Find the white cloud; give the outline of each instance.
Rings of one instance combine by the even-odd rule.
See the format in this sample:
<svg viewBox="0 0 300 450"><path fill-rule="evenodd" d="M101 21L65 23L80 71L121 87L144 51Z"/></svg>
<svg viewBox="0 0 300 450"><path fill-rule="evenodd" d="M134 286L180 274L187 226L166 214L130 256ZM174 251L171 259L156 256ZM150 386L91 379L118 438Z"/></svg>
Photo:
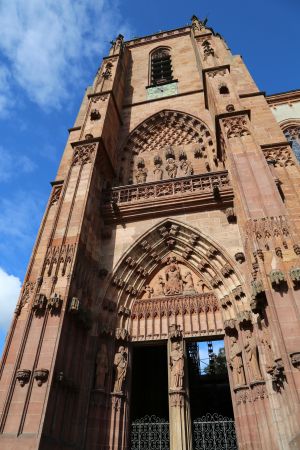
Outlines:
<svg viewBox="0 0 300 450"><path fill-rule="evenodd" d="M11 0L0 3L0 26L1 32L0 49L9 63L10 74L0 72L0 108L5 109L9 92L5 87L5 82L16 83L26 92L30 99L45 109L54 108L59 108L68 97L70 89L84 77L90 77L90 72L87 68L87 64L91 62L94 57L100 60L100 55L107 47L107 43L119 32L128 32L129 28L122 20L120 13L118 0L23 0Z"/></svg>
<svg viewBox="0 0 300 450"><path fill-rule="evenodd" d="M0 266L0 330L6 332L7 332L9 326L12 319L13 314L17 301L21 286L21 282L19 278L6 272Z"/></svg>
<svg viewBox="0 0 300 450"><path fill-rule="evenodd" d="M21 173L26 174L33 172L36 168L36 164L28 157L25 155L21 155L7 151L2 147L0 145L0 182L9 181L12 177L17 176ZM0 98L0 109L1 107L1 96Z"/></svg>

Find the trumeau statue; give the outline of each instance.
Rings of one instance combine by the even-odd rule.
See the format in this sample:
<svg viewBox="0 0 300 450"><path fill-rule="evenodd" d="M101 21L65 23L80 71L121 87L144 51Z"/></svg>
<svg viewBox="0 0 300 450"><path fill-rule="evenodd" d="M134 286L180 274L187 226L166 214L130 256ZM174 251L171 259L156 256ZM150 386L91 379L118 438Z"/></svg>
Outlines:
<svg viewBox="0 0 300 450"><path fill-rule="evenodd" d="M174 342L171 344L170 361L170 388L174 390L180 390L183 388L184 370L184 356L182 348L180 342Z"/></svg>
<svg viewBox="0 0 300 450"><path fill-rule="evenodd" d="M243 362L242 355L242 351L239 345L235 336L231 336L229 339L230 339L230 347L229 352L230 360L230 364L229 364L232 370L233 380L233 386L236 387L243 385L245 385L245 378Z"/></svg>
<svg viewBox="0 0 300 450"><path fill-rule="evenodd" d="M244 347L246 355L247 365L248 365L249 373L251 381L255 381L263 379L260 370L258 358L258 349L255 338L250 330L246 330L245 336L246 338L246 343Z"/></svg>
<svg viewBox="0 0 300 450"><path fill-rule="evenodd" d="M167 259L167 266L165 270L166 281L164 289L164 291L166 295L170 295L179 294L183 292L183 283L181 274L176 257L172 257Z"/></svg>
<svg viewBox="0 0 300 450"><path fill-rule="evenodd" d="M98 351L96 359L96 378L95 385L96 389L104 389L105 387L106 378L108 371L108 361L107 348L106 344L102 343L100 348Z"/></svg>
<svg viewBox="0 0 300 450"><path fill-rule="evenodd" d="M114 361L115 375L115 379L113 392L116 393L122 393L123 384L126 376L127 368L128 364L127 353L124 346L120 346L117 353L115 355Z"/></svg>

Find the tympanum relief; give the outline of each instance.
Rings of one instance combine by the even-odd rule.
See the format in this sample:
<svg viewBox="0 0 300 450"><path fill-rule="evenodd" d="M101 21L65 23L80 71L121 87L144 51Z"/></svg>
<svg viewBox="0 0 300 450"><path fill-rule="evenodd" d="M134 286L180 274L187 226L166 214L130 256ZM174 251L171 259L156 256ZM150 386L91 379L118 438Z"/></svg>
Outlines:
<svg viewBox="0 0 300 450"><path fill-rule="evenodd" d="M142 299L166 296L181 295L191 295L199 293L200 294L211 292L211 289L206 281L198 275L197 275L183 263L180 259L173 255L167 258L165 262L165 266L156 274L149 284L146 284L143 290Z"/></svg>
<svg viewBox="0 0 300 450"><path fill-rule="evenodd" d="M161 339L167 337L169 326L173 325L180 326L185 336L197 336L207 333L221 334L223 329L222 316L219 303L207 281L202 276L186 265L185 261L171 252L162 263L160 270L151 279L146 281L132 307L130 336L133 341L142 340Z"/></svg>

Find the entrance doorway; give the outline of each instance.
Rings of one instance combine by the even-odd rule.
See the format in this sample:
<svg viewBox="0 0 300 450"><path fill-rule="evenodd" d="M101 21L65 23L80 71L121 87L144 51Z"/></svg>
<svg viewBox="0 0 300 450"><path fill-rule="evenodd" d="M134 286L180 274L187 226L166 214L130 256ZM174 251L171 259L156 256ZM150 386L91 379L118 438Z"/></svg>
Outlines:
<svg viewBox="0 0 300 450"><path fill-rule="evenodd" d="M168 400L168 380L167 347L166 345L144 346L137 346L133 347L131 410L131 450L169 450L169 423Z"/></svg>
<svg viewBox="0 0 300 450"><path fill-rule="evenodd" d="M223 340L218 340L214 341L200 341L187 343L187 349L189 376L189 381L190 403L193 437L193 450L237 450L237 445L232 404L226 360Z"/></svg>

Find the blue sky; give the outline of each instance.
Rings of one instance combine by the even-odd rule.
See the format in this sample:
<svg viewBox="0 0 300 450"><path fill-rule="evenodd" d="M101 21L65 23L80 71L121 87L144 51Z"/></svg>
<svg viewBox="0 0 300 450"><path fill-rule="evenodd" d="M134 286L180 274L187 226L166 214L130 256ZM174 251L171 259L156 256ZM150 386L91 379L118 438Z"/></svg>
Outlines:
<svg viewBox="0 0 300 450"><path fill-rule="evenodd" d="M254 0L242 3L237 0L182 1L156 0L149 2L133 0L42 0L0 0L0 129L1 133L0 152L0 353L24 274L50 190L49 182L54 179L67 136L67 129L73 125L85 88L91 83L103 57L107 54L110 40L120 32L124 34L126 39L186 25L193 14L210 19L208 24L224 36L233 53L242 54L245 62L261 90L272 93L300 88L299 69L299 33L300 5L299 0Z"/></svg>

